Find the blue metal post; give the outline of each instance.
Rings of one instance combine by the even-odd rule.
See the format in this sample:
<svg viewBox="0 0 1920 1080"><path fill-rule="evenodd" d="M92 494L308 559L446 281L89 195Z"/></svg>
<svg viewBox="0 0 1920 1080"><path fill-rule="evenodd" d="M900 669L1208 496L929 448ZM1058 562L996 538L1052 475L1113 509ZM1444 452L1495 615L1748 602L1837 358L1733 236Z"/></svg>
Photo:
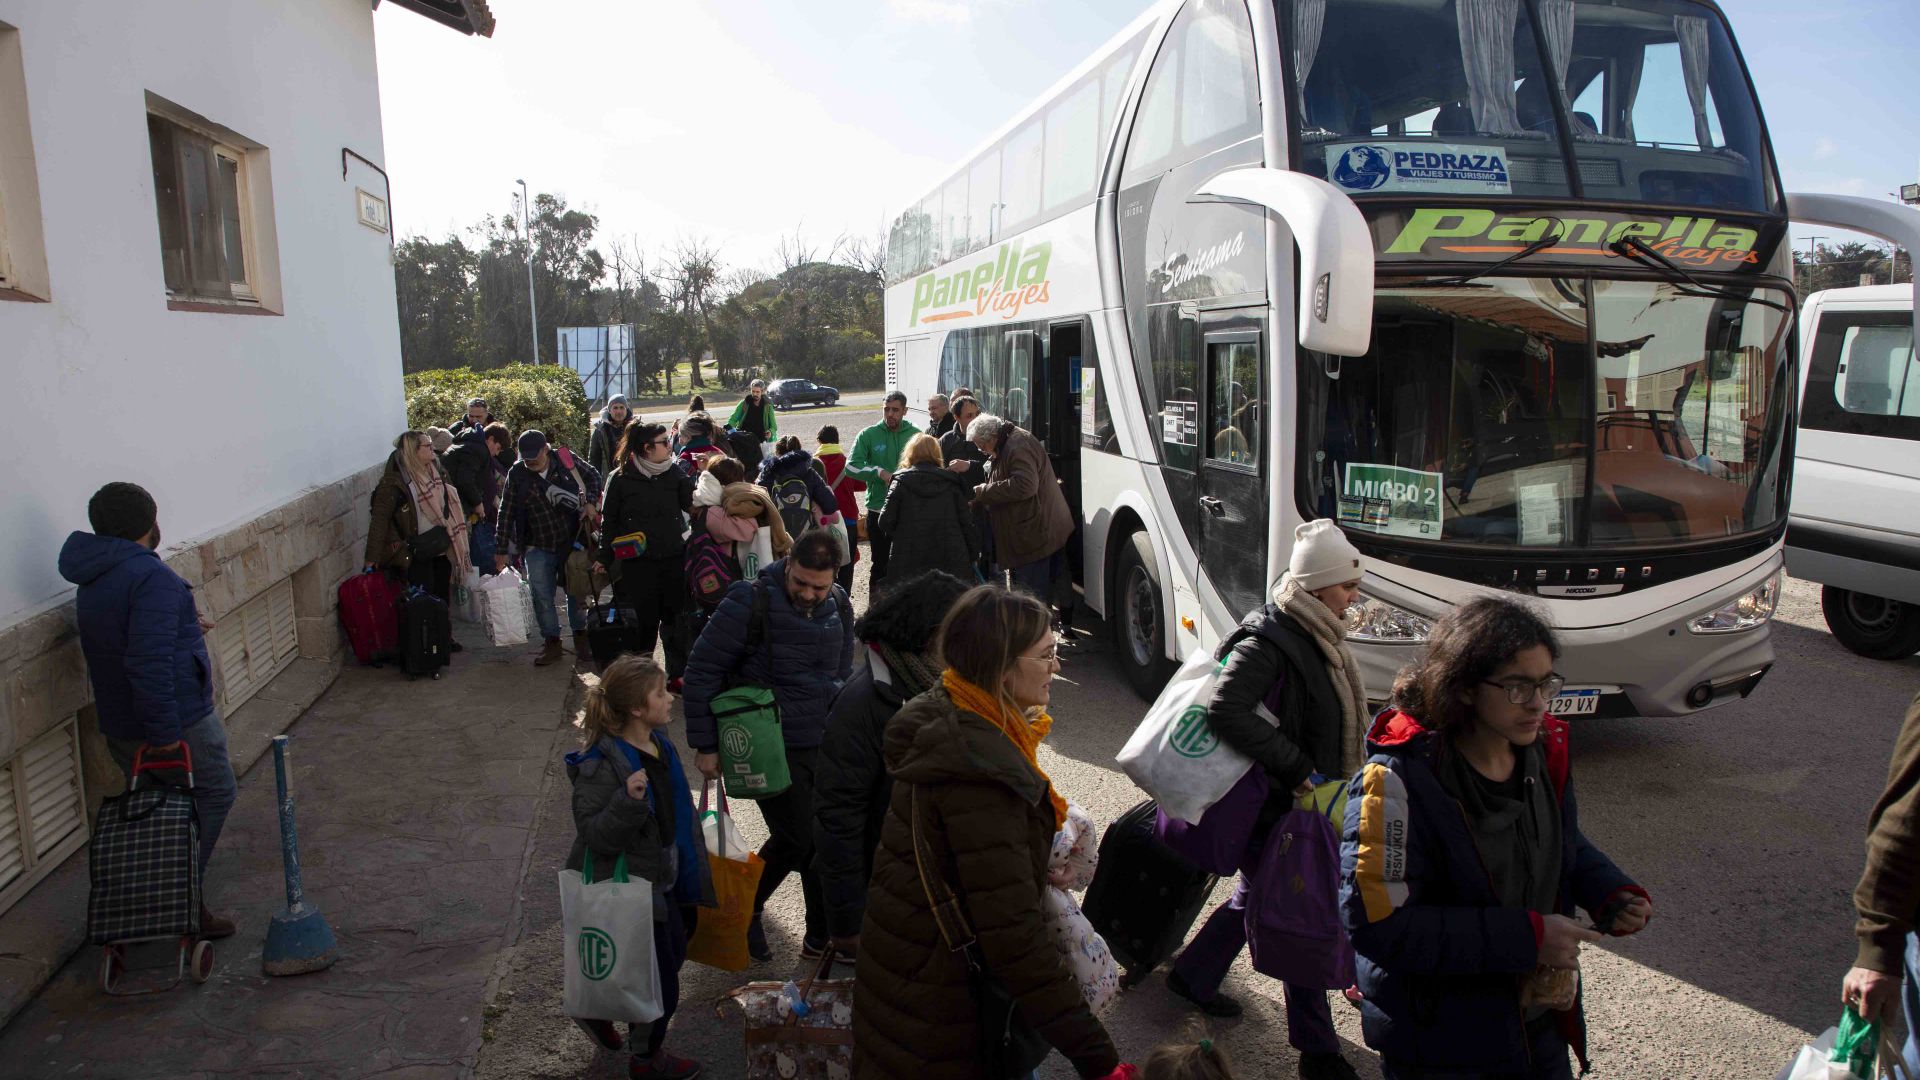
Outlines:
<svg viewBox="0 0 1920 1080"><path fill-rule="evenodd" d="M272 739L273 745L287 903L287 909L271 918L263 951L263 969L267 975L291 975L322 970L337 960L336 938L321 911L304 903L301 871L298 860L294 805L287 762L288 736L279 734Z"/></svg>
<svg viewBox="0 0 1920 1080"><path fill-rule="evenodd" d="M288 736L281 734L273 737L273 746L287 904L289 910L299 912L302 907L302 882L298 859L294 804L286 758Z"/></svg>

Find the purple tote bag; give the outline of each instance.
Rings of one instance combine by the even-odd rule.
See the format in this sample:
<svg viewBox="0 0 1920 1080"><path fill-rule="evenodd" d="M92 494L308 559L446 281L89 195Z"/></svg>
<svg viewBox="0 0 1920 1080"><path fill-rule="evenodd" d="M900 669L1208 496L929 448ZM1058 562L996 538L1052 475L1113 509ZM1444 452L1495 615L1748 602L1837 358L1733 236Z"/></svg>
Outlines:
<svg viewBox="0 0 1920 1080"><path fill-rule="evenodd" d="M1257 865L1247 871L1249 891L1244 915L1252 965L1259 972L1294 986L1342 990L1355 984L1354 955L1338 911L1340 880L1339 839L1337 828L1325 814L1309 809L1294 809L1271 829Z"/></svg>
<svg viewBox="0 0 1920 1080"><path fill-rule="evenodd" d="M1249 768L1227 794L1205 811L1200 823L1189 823L1169 816L1163 811L1156 811L1155 835L1161 842L1200 869L1219 876L1231 876L1250 863L1257 852L1251 851L1253 831L1268 795L1269 785L1264 770L1256 765Z"/></svg>

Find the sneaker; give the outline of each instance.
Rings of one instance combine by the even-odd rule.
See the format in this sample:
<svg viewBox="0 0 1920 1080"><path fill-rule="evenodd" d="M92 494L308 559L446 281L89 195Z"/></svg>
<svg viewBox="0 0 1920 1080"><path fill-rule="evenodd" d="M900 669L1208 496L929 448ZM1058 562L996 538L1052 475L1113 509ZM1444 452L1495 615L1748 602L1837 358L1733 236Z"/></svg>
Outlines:
<svg viewBox="0 0 1920 1080"><path fill-rule="evenodd" d="M561 660L563 655L562 647L559 638L551 638L545 640L542 650L534 660L534 666L548 666Z"/></svg>
<svg viewBox="0 0 1920 1080"><path fill-rule="evenodd" d="M574 1022L599 1046L610 1051L618 1051L625 1048L625 1042L614 1022L606 1020L574 1018Z"/></svg>
<svg viewBox="0 0 1920 1080"><path fill-rule="evenodd" d="M200 925L199 940L216 940L228 938L236 933L236 925L231 919L214 914L203 903L200 910Z"/></svg>
<svg viewBox="0 0 1920 1080"><path fill-rule="evenodd" d="M1178 971L1174 970L1167 976L1167 986L1173 993L1189 1001L1207 1015L1223 1019L1239 1017L1243 1011L1242 1006L1233 998L1225 994L1216 992L1210 999L1201 1000Z"/></svg>
<svg viewBox="0 0 1920 1080"><path fill-rule="evenodd" d="M630 1061L628 1073L633 1080L690 1080L701 1075L702 1067L698 1062L678 1057L662 1051L649 1056L635 1055Z"/></svg>
<svg viewBox="0 0 1920 1080"><path fill-rule="evenodd" d="M1321 1053L1302 1053L1298 1067L1298 1074L1302 1080L1360 1080L1357 1071L1337 1052Z"/></svg>
<svg viewBox="0 0 1920 1080"><path fill-rule="evenodd" d="M749 953L752 959L758 962L767 962L773 958L765 935L762 913L756 913L750 923L747 932L747 944Z"/></svg>

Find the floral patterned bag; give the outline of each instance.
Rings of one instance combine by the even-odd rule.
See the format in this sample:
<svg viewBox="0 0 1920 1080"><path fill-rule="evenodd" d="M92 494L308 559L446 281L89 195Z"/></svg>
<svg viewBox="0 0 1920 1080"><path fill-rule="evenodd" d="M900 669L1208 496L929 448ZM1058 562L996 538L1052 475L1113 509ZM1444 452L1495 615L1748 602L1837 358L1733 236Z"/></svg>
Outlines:
<svg viewBox="0 0 1920 1080"><path fill-rule="evenodd" d="M1043 898L1043 913L1050 936L1079 983L1090 1007L1097 1013L1111 1003L1121 985L1118 967L1102 937L1096 932L1068 890L1084 890L1092 880L1097 864L1097 831L1085 810L1070 802L1066 821L1055 837L1049 860L1049 885Z"/></svg>
<svg viewBox="0 0 1920 1080"><path fill-rule="evenodd" d="M747 1080L849 1080L853 1050L853 979L827 979L837 954L829 948L813 975L788 992L789 984L767 981L747 983L726 995L740 1005L745 1021ZM795 1010L794 999L802 1003L802 1010Z"/></svg>

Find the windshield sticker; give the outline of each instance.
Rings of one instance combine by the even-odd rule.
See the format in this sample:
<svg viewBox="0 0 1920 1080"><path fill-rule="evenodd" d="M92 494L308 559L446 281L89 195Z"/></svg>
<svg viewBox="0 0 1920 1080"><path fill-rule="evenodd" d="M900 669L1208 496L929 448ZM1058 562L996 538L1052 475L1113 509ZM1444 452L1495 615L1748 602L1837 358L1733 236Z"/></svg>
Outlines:
<svg viewBox="0 0 1920 1080"><path fill-rule="evenodd" d="M1388 465L1349 463L1344 470L1344 481L1340 508L1342 523L1388 535L1440 539L1444 520L1443 474ZM1352 500L1360 500L1360 521L1347 522Z"/></svg>
<svg viewBox="0 0 1920 1080"><path fill-rule="evenodd" d="M1412 192L1463 194L1511 194L1511 184L1503 147L1447 144L1425 141L1402 143L1394 142L1326 147L1328 174L1336 186L1347 193Z"/></svg>
<svg viewBox="0 0 1920 1080"><path fill-rule="evenodd" d="M1542 261L1569 257L1632 258L1613 251L1612 245L1633 236L1667 259L1692 269L1730 269L1759 266L1757 230L1707 217L1684 215L1642 218L1587 211L1574 214L1503 214L1480 208L1423 208L1412 211L1400 225L1396 215L1384 215L1375 222L1382 257L1436 259L1497 259L1522 252L1528 245L1554 235L1560 241L1535 254Z"/></svg>
<svg viewBox="0 0 1920 1080"><path fill-rule="evenodd" d="M1189 401L1167 401L1163 411L1163 443L1180 446L1197 447L1199 440L1199 403Z"/></svg>

